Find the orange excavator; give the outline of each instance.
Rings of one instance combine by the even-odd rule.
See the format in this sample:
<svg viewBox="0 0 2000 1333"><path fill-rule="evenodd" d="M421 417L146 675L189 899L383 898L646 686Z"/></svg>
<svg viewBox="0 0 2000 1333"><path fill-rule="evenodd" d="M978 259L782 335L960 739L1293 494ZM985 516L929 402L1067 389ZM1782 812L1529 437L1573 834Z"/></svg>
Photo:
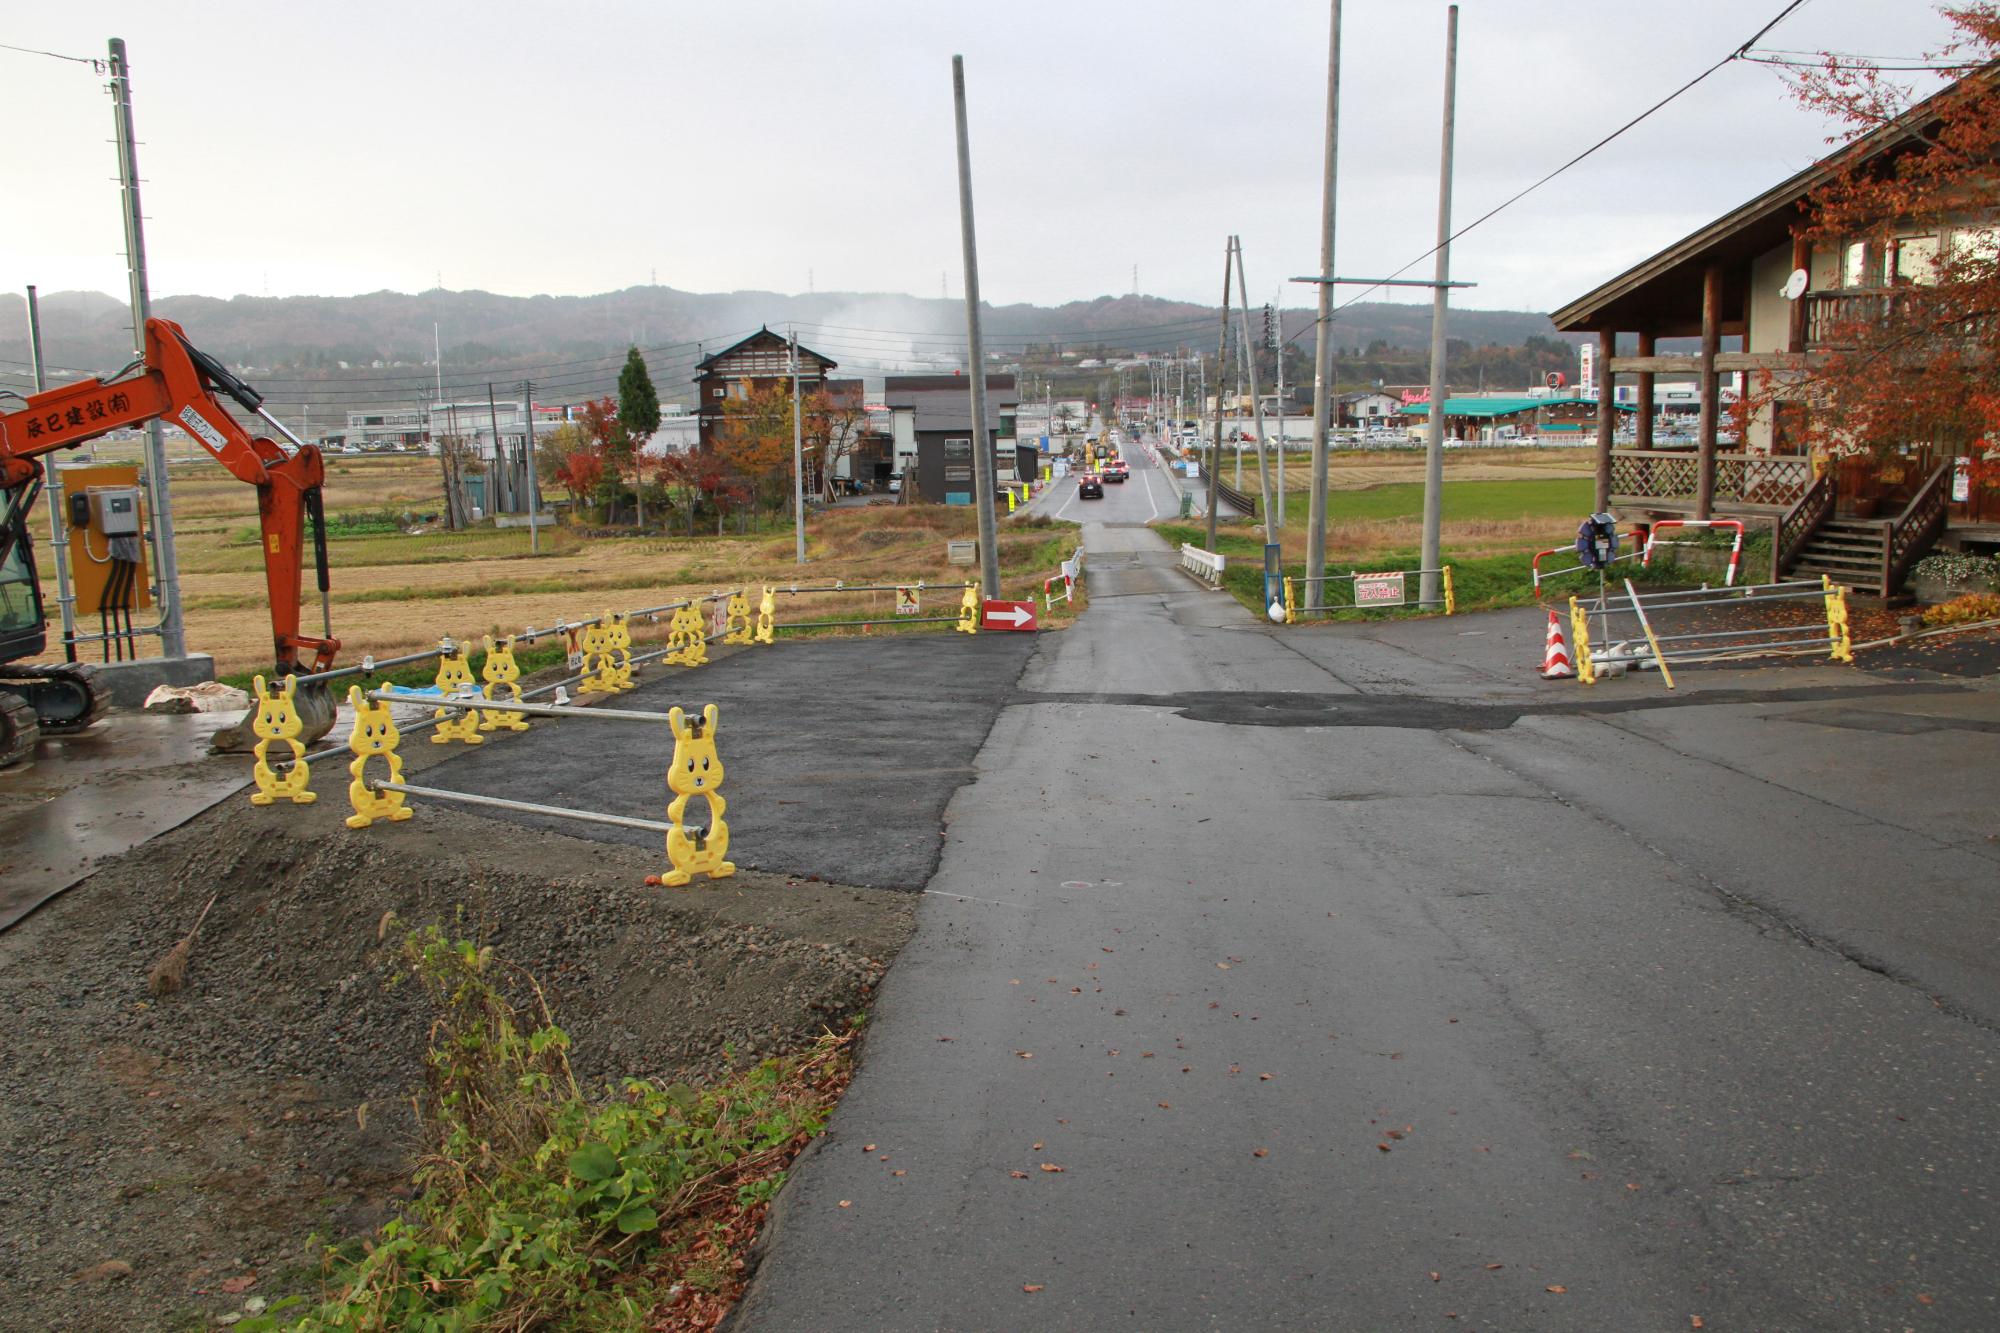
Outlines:
<svg viewBox="0 0 2000 1333"><path fill-rule="evenodd" d="M47 625L28 521L44 482L38 459L117 429L161 419L183 430L237 478L256 487L277 675L325 671L338 651L327 612L328 579L322 487L324 465L319 450L291 433L264 408L262 395L189 343L181 327L165 319L147 320L143 358L107 380L85 379L25 398L21 409L0 414L0 768L32 752L39 734L81 731L102 715L106 703L87 663L29 664L47 648ZM307 519L311 520L325 634L313 638L300 633L303 548ZM299 692L309 740L332 727L332 703L322 690ZM249 434L219 401L220 393L272 425L288 443Z"/></svg>

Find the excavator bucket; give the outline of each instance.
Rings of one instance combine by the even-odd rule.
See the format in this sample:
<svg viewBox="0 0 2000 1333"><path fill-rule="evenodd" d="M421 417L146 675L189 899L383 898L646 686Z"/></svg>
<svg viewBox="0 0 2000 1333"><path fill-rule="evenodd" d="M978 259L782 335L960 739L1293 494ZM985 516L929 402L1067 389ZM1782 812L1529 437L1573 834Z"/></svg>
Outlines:
<svg viewBox="0 0 2000 1333"><path fill-rule="evenodd" d="M332 730L336 720L337 704L326 682L314 682L297 688L292 703L304 726L297 738L309 748ZM210 746L212 753L249 754L258 741L251 725L255 712L254 708L233 724L219 730L212 736Z"/></svg>

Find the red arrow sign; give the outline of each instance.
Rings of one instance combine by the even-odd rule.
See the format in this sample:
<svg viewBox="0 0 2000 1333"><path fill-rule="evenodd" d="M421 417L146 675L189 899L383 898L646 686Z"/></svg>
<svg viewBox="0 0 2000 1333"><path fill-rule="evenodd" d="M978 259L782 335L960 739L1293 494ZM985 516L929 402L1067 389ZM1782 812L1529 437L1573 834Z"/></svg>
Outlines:
<svg viewBox="0 0 2000 1333"><path fill-rule="evenodd" d="M1033 603L1001 600L985 600L983 604L981 628L985 630L1000 630L1033 632L1037 630L1036 615Z"/></svg>

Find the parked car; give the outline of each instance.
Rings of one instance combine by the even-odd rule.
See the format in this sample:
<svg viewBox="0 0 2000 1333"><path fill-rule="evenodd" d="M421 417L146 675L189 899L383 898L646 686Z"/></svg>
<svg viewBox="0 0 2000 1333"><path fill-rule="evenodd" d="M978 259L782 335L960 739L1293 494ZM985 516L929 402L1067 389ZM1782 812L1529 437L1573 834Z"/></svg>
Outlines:
<svg viewBox="0 0 2000 1333"><path fill-rule="evenodd" d="M1095 473L1082 473L1079 478L1077 495L1079 499L1104 499L1102 479Z"/></svg>
<svg viewBox="0 0 2000 1333"><path fill-rule="evenodd" d="M888 483L888 490L890 494L900 494L902 487L902 478L901 474L896 474L891 476Z"/></svg>

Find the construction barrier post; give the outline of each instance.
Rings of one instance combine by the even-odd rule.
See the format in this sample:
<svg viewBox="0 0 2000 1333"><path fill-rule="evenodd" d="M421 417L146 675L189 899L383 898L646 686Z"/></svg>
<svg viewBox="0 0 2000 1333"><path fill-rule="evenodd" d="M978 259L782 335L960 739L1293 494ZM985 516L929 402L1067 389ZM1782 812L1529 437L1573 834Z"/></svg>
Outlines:
<svg viewBox="0 0 2000 1333"><path fill-rule="evenodd" d="M775 636L775 590L769 585L763 585L755 629L753 636L755 642L765 644L773 644Z"/></svg>
<svg viewBox="0 0 2000 1333"><path fill-rule="evenodd" d="M1449 564L1442 566L1443 587L1445 603L1445 614L1449 616L1455 614L1455 593L1452 568Z"/></svg>
<svg viewBox="0 0 2000 1333"><path fill-rule="evenodd" d="M395 822L409 820L414 815L401 791L379 791L371 788L364 773L369 757L380 756L387 762L388 782L402 783L403 761L397 750L401 738L388 702L370 700L360 685L349 688L348 701L356 717L349 738L349 749L354 757L348 767L352 779L348 791L354 813L344 821L352 829L366 828L380 818ZM518 685L514 691L518 699Z"/></svg>
<svg viewBox="0 0 2000 1333"><path fill-rule="evenodd" d="M446 649L441 652L434 682L440 695L450 698L477 691L473 684L465 649L445 640ZM439 708L434 710L435 723L430 740L434 744L446 744L456 740L471 745L483 744L485 738L480 732L480 719L475 711Z"/></svg>
<svg viewBox="0 0 2000 1333"><path fill-rule="evenodd" d="M1297 610L1294 581L1288 574L1283 580L1284 624L1291 624L1296 623L1296 614Z"/></svg>
<svg viewBox="0 0 2000 1333"><path fill-rule="evenodd" d="M604 658L607 683L615 693L634 688L630 631L625 614L606 611L601 621L604 631Z"/></svg>
<svg viewBox="0 0 2000 1333"><path fill-rule="evenodd" d="M295 707L296 682L290 675L279 679L275 690L268 688L265 678L259 674L253 681L257 705L250 719L255 737L253 776L256 788L249 798L254 805L269 805L281 799L297 804L310 804L318 798L309 788L310 770L305 760L306 748L298 739L304 724ZM281 741L291 750L291 764L282 777L267 762L272 741Z"/></svg>
<svg viewBox="0 0 2000 1333"><path fill-rule="evenodd" d="M977 634L980 603L977 586L967 583L964 590L958 621L954 628L956 631L971 634Z"/></svg>
<svg viewBox="0 0 2000 1333"><path fill-rule="evenodd" d="M687 885L695 874L705 874L712 880L733 876L736 867L726 859L730 833L724 817L727 804L720 791L725 772L716 747L717 706L709 703L699 719L689 719L678 706L670 710L669 719L675 742L666 783L674 795L666 810L670 826L664 845L672 869L647 881L675 887ZM690 798L697 795L705 797L710 817L706 830L689 830L683 821Z"/></svg>
<svg viewBox="0 0 2000 1333"><path fill-rule="evenodd" d="M707 649L702 618L696 605L691 603L676 610L671 623L667 642L668 652L662 657L663 661L690 667L701 665L707 661Z"/></svg>
<svg viewBox="0 0 2000 1333"><path fill-rule="evenodd" d="M522 698L518 682L520 671L513 650L514 640L510 637L497 640L488 635L485 639L486 659L482 667L483 694L487 699L499 701L503 696L517 702ZM485 732L499 730L522 731L530 729L524 715L499 709L489 709L481 712L480 731Z"/></svg>
<svg viewBox="0 0 2000 1333"><path fill-rule="evenodd" d="M723 642L729 644L748 644L753 642L753 633L747 593L740 590L731 594L727 602Z"/></svg>
<svg viewBox="0 0 2000 1333"><path fill-rule="evenodd" d="M1576 596L1570 596L1569 604L1573 644L1576 658L1575 667L1578 680L1585 685L1594 685L1597 675L1591 652L1587 615Z"/></svg>
<svg viewBox="0 0 2000 1333"><path fill-rule="evenodd" d="M1821 575L1831 647L1831 660L1852 664L1853 660L1846 588L1842 585L1833 584L1829 576Z"/></svg>
<svg viewBox="0 0 2000 1333"><path fill-rule="evenodd" d="M581 695L617 692L611 682L604 627L600 622L585 627L581 637L582 677L576 692Z"/></svg>

